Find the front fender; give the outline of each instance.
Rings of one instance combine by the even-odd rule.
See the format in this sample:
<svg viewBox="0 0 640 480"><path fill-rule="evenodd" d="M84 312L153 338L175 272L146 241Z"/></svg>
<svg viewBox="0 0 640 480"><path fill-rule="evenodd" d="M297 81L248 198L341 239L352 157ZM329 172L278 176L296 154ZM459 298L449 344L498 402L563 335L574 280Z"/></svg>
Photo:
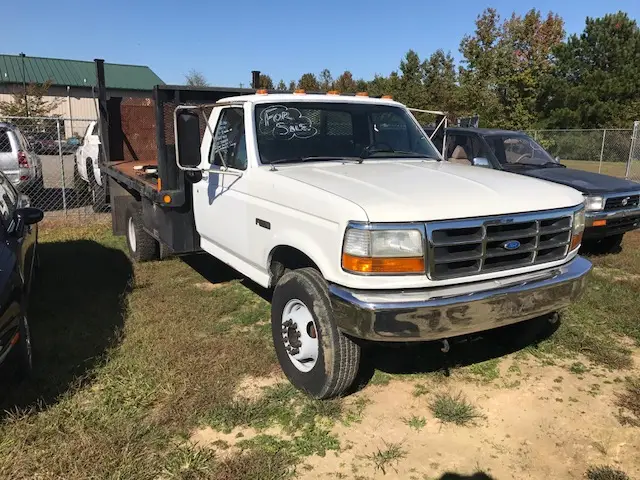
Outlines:
<svg viewBox="0 0 640 480"><path fill-rule="evenodd" d="M266 250L265 255L265 265L270 266L274 251L279 247L284 246L295 248L307 256L319 269L324 278L330 279L335 269L339 264L339 258L330 246L336 244L335 239L328 241L324 235L315 235L311 232L300 229L289 228L284 230L278 235L274 237L272 242ZM326 243L318 240L325 238Z"/></svg>

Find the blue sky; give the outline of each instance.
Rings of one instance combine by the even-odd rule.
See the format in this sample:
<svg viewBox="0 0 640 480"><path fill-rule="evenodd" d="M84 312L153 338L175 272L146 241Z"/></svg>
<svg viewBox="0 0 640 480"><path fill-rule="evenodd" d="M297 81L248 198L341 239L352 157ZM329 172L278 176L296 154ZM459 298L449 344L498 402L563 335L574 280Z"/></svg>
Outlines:
<svg viewBox="0 0 640 480"><path fill-rule="evenodd" d="M22 51L27 55L86 60L103 57L107 62L149 65L166 83L183 83L185 73L192 69L201 70L211 84L233 86L250 83L250 70L255 69L270 74L275 81L297 79L305 72L317 72L327 67L336 76L347 68L357 77L370 78L376 73L387 74L396 68L407 49L416 49L422 59L440 47L459 58L458 47L462 36L473 31L475 18L485 7L494 6L505 18L515 10L521 14L534 7L545 13L551 10L563 16L568 34L583 31L585 16L598 16L619 10L625 11L633 18L640 19L640 0L617 0L606 2L599 0L496 0L490 3L470 0L442 1L396 0L297 2L278 1L160 0L149 2L134 0L110 0L106 2L57 2L54 8L49 0L27 0L12 10L12 22L3 22L0 53L16 54Z"/></svg>

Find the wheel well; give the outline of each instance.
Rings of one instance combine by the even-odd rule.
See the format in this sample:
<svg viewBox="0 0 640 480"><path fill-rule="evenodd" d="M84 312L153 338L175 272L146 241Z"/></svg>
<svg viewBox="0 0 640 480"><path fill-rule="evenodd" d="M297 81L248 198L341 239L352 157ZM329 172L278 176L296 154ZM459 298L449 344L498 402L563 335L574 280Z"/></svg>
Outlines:
<svg viewBox="0 0 640 480"><path fill-rule="evenodd" d="M269 260L270 286L275 286L282 275L288 270L310 267L320 270L314 261L307 255L301 251L293 247L285 245L281 245L274 248L270 253Z"/></svg>

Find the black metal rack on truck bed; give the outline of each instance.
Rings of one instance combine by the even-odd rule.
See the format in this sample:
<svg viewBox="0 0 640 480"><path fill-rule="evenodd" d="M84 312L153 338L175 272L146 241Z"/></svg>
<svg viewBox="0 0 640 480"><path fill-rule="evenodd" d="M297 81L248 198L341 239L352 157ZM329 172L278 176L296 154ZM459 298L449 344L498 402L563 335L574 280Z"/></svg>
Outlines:
<svg viewBox="0 0 640 480"><path fill-rule="evenodd" d="M113 96L106 98L103 69L97 60L98 86L103 152L101 160L101 170L108 183L113 228L114 234L123 235L126 231L125 212L133 202L141 202L143 221L148 233L175 253L187 253L199 250L199 239L195 227L191 202L191 192L184 172L177 167L176 161L174 131L174 110L179 105L210 105L226 97L254 94L257 89L249 88L199 87L164 85L154 86L152 99L129 99ZM259 72L253 71L253 85L257 85ZM201 138L206 124L206 119L200 122ZM210 106L205 112L210 113Z"/></svg>

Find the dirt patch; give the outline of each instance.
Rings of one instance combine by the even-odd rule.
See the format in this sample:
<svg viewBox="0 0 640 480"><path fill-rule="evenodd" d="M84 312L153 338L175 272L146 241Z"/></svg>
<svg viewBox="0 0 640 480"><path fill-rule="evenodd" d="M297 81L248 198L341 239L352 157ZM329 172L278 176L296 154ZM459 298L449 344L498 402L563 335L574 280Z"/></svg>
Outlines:
<svg viewBox="0 0 640 480"><path fill-rule="evenodd" d="M212 291L221 287L226 284L222 283L200 282L199 283L195 283L194 286L199 289L205 291Z"/></svg>
<svg viewBox="0 0 640 480"><path fill-rule="evenodd" d="M259 431L250 427L237 427L226 433L215 430L210 427L205 427L192 432L189 438L189 442L196 447L212 449L218 458L230 458L240 453L241 449L238 444L244 441L252 440L259 435L267 435L283 439L290 439L291 437L285 433L278 427L272 427Z"/></svg>
<svg viewBox="0 0 640 480"><path fill-rule="evenodd" d="M243 378L239 384L234 394L234 400L237 401L243 400L254 401L258 399L263 393L265 389L286 381L285 377L278 371L267 377L256 377L248 376Z"/></svg>
<svg viewBox="0 0 640 480"><path fill-rule="evenodd" d="M436 478L446 472L469 475L480 470L498 480L509 478L528 479L583 478L588 466L595 464L613 464L634 478L639 474L640 429L621 426L616 416L615 393L623 388L616 373L594 368L577 376L562 366L542 366L534 362L517 362L518 368L509 367L512 377L527 379L516 386L505 385L501 378L489 384L456 377L445 381L412 379L407 381L392 381L389 385L368 388L355 396L366 395L369 401L359 422L348 425L337 423L333 430L340 440L341 450L335 459L309 457L306 461L313 469L301 472L306 479L327 478L334 475L340 478L350 478L360 475L367 479L384 475L379 467L380 456L394 449L403 453L388 461L384 478ZM429 404L435 393L440 391L461 392L484 416L472 426L460 426L442 423L433 416ZM424 423L410 420L415 418L424 419Z"/></svg>

